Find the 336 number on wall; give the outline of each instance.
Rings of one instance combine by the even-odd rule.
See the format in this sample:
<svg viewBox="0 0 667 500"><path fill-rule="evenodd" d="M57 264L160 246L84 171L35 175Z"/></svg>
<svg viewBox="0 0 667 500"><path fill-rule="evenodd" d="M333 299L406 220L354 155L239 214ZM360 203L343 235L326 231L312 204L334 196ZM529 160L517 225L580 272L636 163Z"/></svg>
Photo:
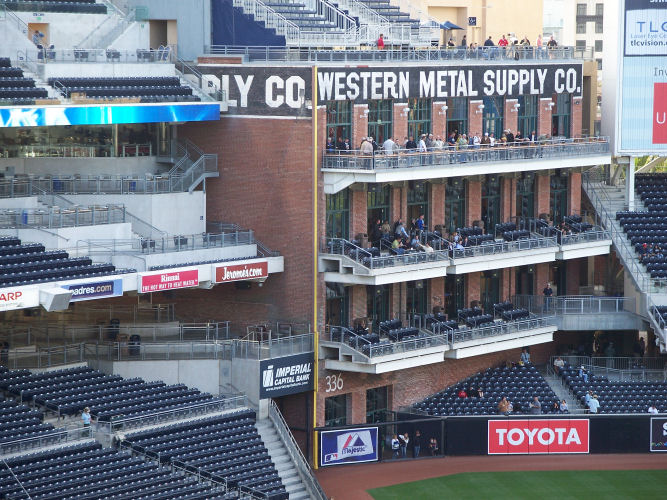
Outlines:
<svg viewBox="0 0 667 500"><path fill-rule="evenodd" d="M342 390L344 386L342 375L330 375L326 376L326 393L334 392Z"/></svg>

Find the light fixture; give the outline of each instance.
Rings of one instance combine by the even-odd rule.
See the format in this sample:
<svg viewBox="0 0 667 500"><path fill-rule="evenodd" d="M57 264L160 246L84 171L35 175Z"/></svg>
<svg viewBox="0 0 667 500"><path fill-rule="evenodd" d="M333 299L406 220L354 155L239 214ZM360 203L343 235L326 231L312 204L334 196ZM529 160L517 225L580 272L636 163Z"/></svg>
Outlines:
<svg viewBox="0 0 667 500"><path fill-rule="evenodd" d="M546 102L546 107L543 109L546 111L550 111L555 105L556 104L552 101L547 103Z"/></svg>
<svg viewBox="0 0 667 500"><path fill-rule="evenodd" d="M441 111L437 114L442 115L446 115L446 111L448 110L448 106L447 105L443 105L440 107Z"/></svg>
<svg viewBox="0 0 667 500"><path fill-rule="evenodd" d="M518 112L521 106L518 102L514 104L512 110L514 112Z"/></svg>
<svg viewBox="0 0 667 500"><path fill-rule="evenodd" d="M482 112L485 107L483 103L477 106L476 114L481 114Z"/></svg>
<svg viewBox="0 0 667 500"><path fill-rule="evenodd" d="M408 107L406 107L402 109L401 115L403 116L407 116L410 110L410 108Z"/></svg>
<svg viewBox="0 0 667 500"><path fill-rule="evenodd" d="M369 109L365 109L360 116L360 118L367 118L370 112L370 110Z"/></svg>

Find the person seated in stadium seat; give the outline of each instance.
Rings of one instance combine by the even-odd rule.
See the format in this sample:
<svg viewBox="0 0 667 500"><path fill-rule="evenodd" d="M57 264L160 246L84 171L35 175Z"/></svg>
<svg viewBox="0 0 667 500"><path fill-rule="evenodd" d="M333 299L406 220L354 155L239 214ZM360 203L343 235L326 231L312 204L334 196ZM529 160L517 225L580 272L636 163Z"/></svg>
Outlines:
<svg viewBox="0 0 667 500"><path fill-rule="evenodd" d="M466 398L469 396L463 388L458 391L457 396L460 398Z"/></svg>
<svg viewBox="0 0 667 500"><path fill-rule="evenodd" d="M512 406L505 396L504 395L498 404L498 412L499 414L508 416L512 411Z"/></svg>
<svg viewBox="0 0 667 500"><path fill-rule="evenodd" d="M478 396L479 398L483 398L484 397L484 393L481 387L480 387L477 392L478 392Z"/></svg>
<svg viewBox="0 0 667 500"><path fill-rule="evenodd" d="M658 414L659 412L655 404L652 404L648 409L648 413L651 414Z"/></svg>
<svg viewBox="0 0 667 500"><path fill-rule="evenodd" d="M474 398L478 398L479 397L479 393L475 388L471 387L467 392L468 397Z"/></svg>
<svg viewBox="0 0 667 500"><path fill-rule="evenodd" d="M523 348L522 351L520 358L520 361L522 365L527 365L531 363L530 353L528 352L527 348Z"/></svg>
<svg viewBox="0 0 667 500"><path fill-rule="evenodd" d="M395 460L396 459L400 457L400 443L398 439L396 434L395 433L392 437L391 442L392 456Z"/></svg>
<svg viewBox="0 0 667 500"><path fill-rule="evenodd" d="M589 403L593 396L592 390L588 390L584 397L585 410L588 410Z"/></svg>
<svg viewBox="0 0 667 500"><path fill-rule="evenodd" d="M559 409L561 413L569 413L569 409L566 401L563 399L560 404L560 405Z"/></svg>
<svg viewBox="0 0 667 500"><path fill-rule="evenodd" d="M405 253L405 249L403 243L400 239L396 238L393 241L392 245L392 249L397 255L401 255Z"/></svg>
<svg viewBox="0 0 667 500"><path fill-rule="evenodd" d="M560 374L561 369L563 369L564 365L564 360L563 362L562 357L559 356L554 362L554 370L556 374Z"/></svg>
<svg viewBox="0 0 667 500"><path fill-rule="evenodd" d="M554 414L560 413L560 404L556 401L555 401L552 406L549 413Z"/></svg>
<svg viewBox="0 0 667 500"><path fill-rule="evenodd" d="M429 443L429 451L431 455L432 456L433 456L437 455L438 449L438 443L435 437L431 437Z"/></svg>
<svg viewBox="0 0 667 500"><path fill-rule="evenodd" d="M584 366L585 365L581 365L578 372L578 376L583 379L584 383L588 383L588 373Z"/></svg>
<svg viewBox="0 0 667 500"><path fill-rule="evenodd" d="M534 396L533 401L529 403L530 413L534 414L538 415L542 413L542 406L538 396Z"/></svg>

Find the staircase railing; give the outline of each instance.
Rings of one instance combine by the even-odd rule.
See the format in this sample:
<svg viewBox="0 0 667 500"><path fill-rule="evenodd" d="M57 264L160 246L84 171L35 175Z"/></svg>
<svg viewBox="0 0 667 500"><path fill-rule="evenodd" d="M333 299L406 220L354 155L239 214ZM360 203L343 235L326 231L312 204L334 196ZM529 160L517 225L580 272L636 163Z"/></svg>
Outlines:
<svg viewBox="0 0 667 500"><path fill-rule="evenodd" d="M217 155L204 153L198 146L189 140L181 140L173 141L171 157L177 159L169 172L170 191L176 189L183 192L186 188L191 193L207 174L216 174L218 171Z"/></svg>
<svg viewBox="0 0 667 500"><path fill-rule="evenodd" d="M29 32L29 28L27 24L22 20L10 9L6 7L3 3L0 7L0 21L7 22L14 26L23 34L27 37Z"/></svg>
<svg viewBox="0 0 667 500"><path fill-rule="evenodd" d="M317 12L319 16L324 16L326 20L334 24L339 28L345 31L347 31L357 26L355 19L336 6L324 0L306 0L306 7Z"/></svg>
<svg viewBox="0 0 667 500"><path fill-rule="evenodd" d="M108 31L102 34L96 29L92 31L89 35L76 46L80 48L98 48L105 49L125 31L130 25L136 21L136 8L130 8L127 14L124 15L115 26ZM110 16L102 24L111 19L118 19L114 16Z"/></svg>
<svg viewBox="0 0 667 500"><path fill-rule="evenodd" d="M283 36L290 42L298 41L300 37L300 30L298 26L273 9L269 7L259 0L233 0L233 6L242 8L245 15L252 15L255 20L263 22L266 28L275 29L276 33Z"/></svg>
<svg viewBox="0 0 667 500"><path fill-rule="evenodd" d="M322 489L319 483L313 474L311 468L308 463L287 425L279 409L274 401L270 399L269 410L269 418L273 424L280 439L284 445L302 481L308 492L310 499L321 500L326 500L328 498Z"/></svg>
<svg viewBox="0 0 667 500"><path fill-rule="evenodd" d="M373 24L377 25L382 24L388 24L389 20L374 10L357 0L331 0L341 8L346 10L359 18L359 24Z"/></svg>

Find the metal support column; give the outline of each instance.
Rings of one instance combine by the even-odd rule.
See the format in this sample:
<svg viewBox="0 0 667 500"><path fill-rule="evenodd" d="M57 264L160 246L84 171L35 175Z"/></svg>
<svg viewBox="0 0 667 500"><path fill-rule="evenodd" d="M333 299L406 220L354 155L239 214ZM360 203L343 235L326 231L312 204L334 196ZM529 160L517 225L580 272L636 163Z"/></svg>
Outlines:
<svg viewBox="0 0 667 500"><path fill-rule="evenodd" d="M635 210L635 157L629 156L629 161L626 168L626 188L625 199L628 210Z"/></svg>

